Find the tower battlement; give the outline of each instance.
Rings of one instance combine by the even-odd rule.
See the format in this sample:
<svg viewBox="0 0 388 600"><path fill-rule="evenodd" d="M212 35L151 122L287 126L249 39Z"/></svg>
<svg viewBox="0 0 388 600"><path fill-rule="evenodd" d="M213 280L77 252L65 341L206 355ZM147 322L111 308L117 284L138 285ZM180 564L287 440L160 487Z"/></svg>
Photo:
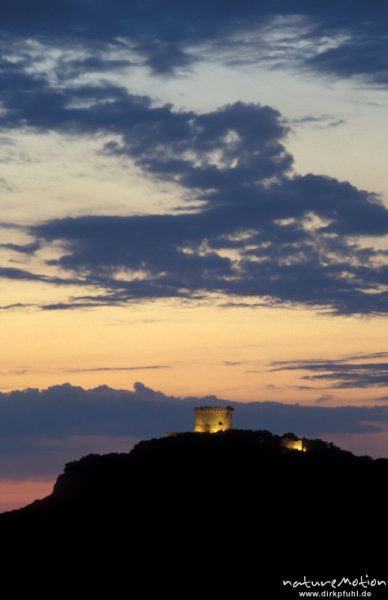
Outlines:
<svg viewBox="0 0 388 600"><path fill-rule="evenodd" d="M194 431L202 433L206 432L211 433L228 430L232 428L232 420L234 408L230 407L218 407L202 406L195 408L195 427Z"/></svg>

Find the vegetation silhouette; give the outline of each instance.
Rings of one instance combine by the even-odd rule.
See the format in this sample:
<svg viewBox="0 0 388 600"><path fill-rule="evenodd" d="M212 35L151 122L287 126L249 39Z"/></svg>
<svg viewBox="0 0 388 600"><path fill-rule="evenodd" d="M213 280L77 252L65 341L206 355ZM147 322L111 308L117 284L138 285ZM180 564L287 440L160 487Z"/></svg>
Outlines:
<svg viewBox="0 0 388 600"><path fill-rule="evenodd" d="M388 477L388 460L359 457L321 440L303 440L307 451L301 452L285 448L280 437L265 431L232 430L211 434L180 433L175 436L141 442L128 454L90 455L68 464L56 482L52 495L19 510L0 515L0 530L3 542L16 536L18 540L37 540L48 549L72 543L72 553L81 553L85 560L96 552L106 571L128 559L126 567L133 575L145 563L159 582L173 572L186 576L192 587L199 583L198 568L219 573L216 588L220 591L226 583L256 582L256 590L270 589L265 598L288 597L285 590L280 588L282 579L316 575L320 578L374 573L381 577L386 571L385 553L381 551L376 538L386 539L386 485ZM171 587L174 578L164 585Z"/></svg>

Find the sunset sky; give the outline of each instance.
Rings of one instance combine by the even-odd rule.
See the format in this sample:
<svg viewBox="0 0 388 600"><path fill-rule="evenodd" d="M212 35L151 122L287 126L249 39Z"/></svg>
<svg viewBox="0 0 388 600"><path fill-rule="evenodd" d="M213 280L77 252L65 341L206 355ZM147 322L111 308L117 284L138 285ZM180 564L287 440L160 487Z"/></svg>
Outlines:
<svg viewBox="0 0 388 600"><path fill-rule="evenodd" d="M0 6L1 39L0 86L0 278L1 377L0 382L0 511L47 492L64 462L94 451L125 450L133 441L180 425L183 405L191 428L192 404L207 396L243 404L243 425L324 437L356 452L388 457L388 203L387 135L388 109L388 6L384 0L294 0L211 0L109 0L3 0ZM257 401L273 411L265 418Z"/></svg>

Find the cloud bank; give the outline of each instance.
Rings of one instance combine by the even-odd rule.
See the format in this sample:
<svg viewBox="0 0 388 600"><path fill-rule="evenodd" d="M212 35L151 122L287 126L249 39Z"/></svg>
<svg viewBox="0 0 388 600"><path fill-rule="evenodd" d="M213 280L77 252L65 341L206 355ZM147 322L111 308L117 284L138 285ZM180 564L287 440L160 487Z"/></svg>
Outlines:
<svg viewBox="0 0 388 600"><path fill-rule="evenodd" d="M193 407L203 404L232 405L235 409L235 428L267 429L275 433L295 432L308 437L318 437L324 431L326 436L345 435L375 435L388 425L388 410L386 406L358 407L335 407L290 405L273 402L255 402L244 404L219 399L215 397L195 398L176 398L151 389L138 381L134 386L133 391L117 390L104 386L88 390L66 384L51 387L45 390L29 389L0 394L0 479L30 478L56 475L63 468L63 463L91 452L128 451L136 440L162 436L168 431L192 431L194 423Z"/></svg>

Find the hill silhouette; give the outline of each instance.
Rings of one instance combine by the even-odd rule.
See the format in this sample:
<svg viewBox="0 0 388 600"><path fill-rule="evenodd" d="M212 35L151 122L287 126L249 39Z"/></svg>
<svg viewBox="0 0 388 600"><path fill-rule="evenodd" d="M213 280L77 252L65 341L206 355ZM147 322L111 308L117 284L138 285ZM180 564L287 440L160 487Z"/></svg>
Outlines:
<svg viewBox="0 0 388 600"><path fill-rule="evenodd" d="M285 449L281 438L265 431L231 430L214 434L183 433L175 436L141 442L129 454L90 455L66 465L64 472L58 479L51 495L22 509L0 515L0 529L3 542L11 538L38 540L41 547L53 549L71 543L74 552L81 552L85 560L96 552L105 569L112 569L119 553L122 561L130 549L134 554L126 566L133 578L140 564L150 564L150 574L159 572L158 579L174 570L186 574L192 585L198 582L198 567L218 574L213 584L220 591L227 580L239 582L256 580L257 590L271 589L264 598L298 597L279 588L282 578L303 579L303 574L327 577L371 575L381 577L387 573L385 554L380 548L387 538L386 513L386 490L388 478L388 460L359 457L320 440L303 440L308 452Z"/></svg>

